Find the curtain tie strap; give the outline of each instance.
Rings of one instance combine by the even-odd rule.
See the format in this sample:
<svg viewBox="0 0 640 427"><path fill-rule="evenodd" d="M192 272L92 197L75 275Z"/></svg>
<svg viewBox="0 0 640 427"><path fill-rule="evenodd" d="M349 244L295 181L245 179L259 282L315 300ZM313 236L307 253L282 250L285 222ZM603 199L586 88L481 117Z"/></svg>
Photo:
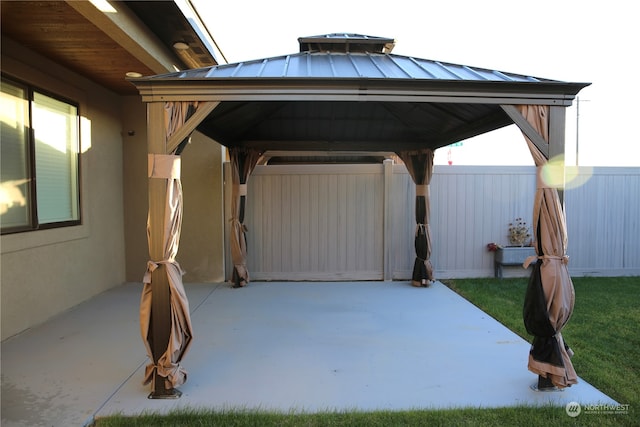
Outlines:
<svg viewBox="0 0 640 427"><path fill-rule="evenodd" d="M238 187L239 196L246 196L247 194L247 184L239 184Z"/></svg>
<svg viewBox="0 0 640 427"><path fill-rule="evenodd" d="M429 191L430 193L429 185L427 184L416 184L416 196L430 197L429 196Z"/></svg>
<svg viewBox="0 0 640 427"><path fill-rule="evenodd" d="M537 261L538 257L537 255L533 255L526 258L523 264L523 268L525 268L525 269L529 267L531 263Z"/></svg>
<svg viewBox="0 0 640 427"><path fill-rule="evenodd" d="M564 265L568 265L569 261L569 256L565 255L561 256L547 255L540 257L544 260L543 261L546 259L555 260L560 260Z"/></svg>
<svg viewBox="0 0 640 427"><path fill-rule="evenodd" d="M151 178L176 179L180 179L181 169L181 158L177 155L169 155L148 153L148 177Z"/></svg>
<svg viewBox="0 0 640 427"><path fill-rule="evenodd" d="M240 222L238 218L233 218L228 221L231 223L232 228L237 229L239 229L246 233L247 231L248 233L248 229L246 225Z"/></svg>
<svg viewBox="0 0 640 427"><path fill-rule="evenodd" d="M147 261L147 268L143 278L143 283L151 283L151 276L154 271L161 265L175 265L181 275L184 275L185 273L181 268L178 262L174 260L168 260L154 261L151 260Z"/></svg>
<svg viewBox="0 0 640 427"><path fill-rule="evenodd" d="M561 256L547 255L540 256L536 255L533 255L526 258L523 264L523 268L527 268L531 265L530 264L540 259L544 261L545 260L560 260L564 265L568 265L569 261L569 256L565 255Z"/></svg>
<svg viewBox="0 0 640 427"><path fill-rule="evenodd" d="M416 234L418 234L421 230L423 234L427 234L427 230L428 224L426 224L418 223L416 226Z"/></svg>

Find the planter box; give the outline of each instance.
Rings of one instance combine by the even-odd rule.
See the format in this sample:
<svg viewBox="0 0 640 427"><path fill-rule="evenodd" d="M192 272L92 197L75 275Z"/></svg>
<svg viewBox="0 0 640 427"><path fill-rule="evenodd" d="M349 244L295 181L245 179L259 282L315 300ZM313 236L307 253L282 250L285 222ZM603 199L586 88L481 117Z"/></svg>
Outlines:
<svg viewBox="0 0 640 427"><path fill-rule="evenodd" d="M523 264L527 257L536 255L534 247L503 247L496 250L494 262L495 266L495 277L503 278L502 269L503 266L514 266Z"/></svg>

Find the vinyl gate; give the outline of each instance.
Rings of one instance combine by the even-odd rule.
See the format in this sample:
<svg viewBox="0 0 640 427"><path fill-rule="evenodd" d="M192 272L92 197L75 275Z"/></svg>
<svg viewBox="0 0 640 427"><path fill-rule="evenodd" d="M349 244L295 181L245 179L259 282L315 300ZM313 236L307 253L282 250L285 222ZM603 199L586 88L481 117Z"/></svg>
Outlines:
<svg viewBox="0 0 640 427"><path fill-rule="evenodd" d="M384 165L342 165L258 166L251 175L248 194L248 205L245 222L249 229L248 238L248 262L251 278L257 280L380 280L384 278Z"/></svg>

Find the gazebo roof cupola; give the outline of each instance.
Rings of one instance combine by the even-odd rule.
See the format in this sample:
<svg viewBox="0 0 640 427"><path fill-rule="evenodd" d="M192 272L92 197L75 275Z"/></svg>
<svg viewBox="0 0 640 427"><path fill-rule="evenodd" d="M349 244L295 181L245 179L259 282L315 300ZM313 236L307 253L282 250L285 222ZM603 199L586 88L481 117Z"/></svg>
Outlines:
<svg viewBox="0 0 640 427"><path fill-rule="evenodd" d="M298 38L300 46L300 52L330 52L353 53L391 53L395 45L395 40L388 38L346 33L332 33L330 34L304 37Z"/></svg>

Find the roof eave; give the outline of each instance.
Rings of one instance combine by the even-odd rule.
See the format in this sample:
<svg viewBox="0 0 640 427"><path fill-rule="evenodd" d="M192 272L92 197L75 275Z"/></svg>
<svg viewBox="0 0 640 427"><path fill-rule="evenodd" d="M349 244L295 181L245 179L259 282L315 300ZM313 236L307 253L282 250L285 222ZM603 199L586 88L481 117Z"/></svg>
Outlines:
<svg viewBox="0 0 640 427"><path fill-rule="evenodd" d="M438 102L461 103L507 104L524 104L570 106L576 95L591 83L465 81L455 80L422 80L418 79L404 80L372 79L306 78L276 78L242 79L238 78L202 79L167 78L150 77L130 80L139 91L144 102L197 100L202 101L375 101L402 102Z"/></svg>

